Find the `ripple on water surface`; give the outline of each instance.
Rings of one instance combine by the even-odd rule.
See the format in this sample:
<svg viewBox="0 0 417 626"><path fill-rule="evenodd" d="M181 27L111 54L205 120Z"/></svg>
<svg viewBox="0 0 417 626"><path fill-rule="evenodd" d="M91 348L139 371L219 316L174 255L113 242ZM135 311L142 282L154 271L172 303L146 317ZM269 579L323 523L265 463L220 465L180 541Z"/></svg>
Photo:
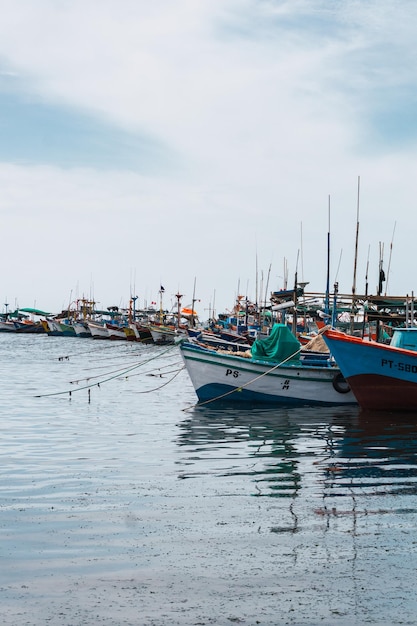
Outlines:
<svg viewBox="0 0 417 626"><path fill-rule="evenodd" d="M417 429L414 416L361 414L357 408L311 409L267 409L259 407L195 406L195 394L184 370L177 347L168 350L161 347L42 336L0 336L0 390L2 401L0 468L2 483L0 530L2 536L0 587L5 624L154 624L306 624L417 623L417 608L414 596L417 452Z"/></svg>

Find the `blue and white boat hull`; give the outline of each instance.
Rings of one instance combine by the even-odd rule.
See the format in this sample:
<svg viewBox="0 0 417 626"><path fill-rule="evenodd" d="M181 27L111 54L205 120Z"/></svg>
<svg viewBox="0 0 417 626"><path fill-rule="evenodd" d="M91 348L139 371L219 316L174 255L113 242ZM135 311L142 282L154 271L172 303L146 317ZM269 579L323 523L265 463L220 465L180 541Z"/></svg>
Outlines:
<svg viewBox="0 0 417 626"><path fill-rule="evenodd" d="M200 402L214 401L245 402L291 405L335 405L356 404L356 400L337 367L329 365L282 365L209 350L188 342L183 342L180 347L183 360Z"/></svg>

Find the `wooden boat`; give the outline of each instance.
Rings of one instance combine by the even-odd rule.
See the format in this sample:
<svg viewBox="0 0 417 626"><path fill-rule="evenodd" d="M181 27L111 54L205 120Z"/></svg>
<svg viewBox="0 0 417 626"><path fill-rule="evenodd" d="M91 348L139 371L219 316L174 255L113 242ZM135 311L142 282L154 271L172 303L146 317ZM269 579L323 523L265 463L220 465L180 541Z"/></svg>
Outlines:
<svg viewBox="0 0 417 626"><path fill-rule="evenodd" d="M188 329L188 333L192 342L194 341L203 346L217 349L228 350L234 352L250 350L251 344L241 341L229 341L214 333L203 331L197 334L191 333Z"/></svg>
<svg viewBox="0 0 417 626"><path fill-rule="evenodd" d="M74 328L72 324L66 321L59 319L45 319L47 320L40 320L44 330L48 336L65 336L74 337L76 336Z"/></svg>
<svg viewBox="0 0 417 626"><path fill-rule="evenodd" d="M149 328L152 338L155 343L159 345L172 344L178 343L185 338L187 338L187 331L184 329L178 328L174 325L170 326L160 325L155 326L150 326Z"/></svg>
<svg viewBox="0 0 417 626"><path fill-rule="evenodd" d="M27 333L34 334L44 333L45 331L43 326L40 321L21 320L19 321L14 321L13 323L15 327L15 332L23 334Z"/></svg>
<svg viewBox="0 0 417 626"><path fill-rule="evenodd" d="M138 341L144 343L153 343L152 335L149 327L137 321L132 321L126 329L125 327L125 332L128 340L133 340Z"/></svg>
<svg viewBox="0 0 417 626"><path fill-rule="evenodd" d="M74 321L73 324L74 331L77 337L82 338L90 338L91 336L91 332L86 321L78 320L79 321Z"/></svg>
<svg viewBox="0 0 417 626"><path fill-rule="evenodd" d="M89 330L93 339L99 339L101 340L110 338L108 329L107 329L106 325L98 322L94 322L90 320L86 322Z"/></svg>
<svg viewBox="0 0 417 626"><path fill-rule="evenodd" d="M5 319L0 319L0 332L15 332L16 330L14 323L12 321Z"/></svg>
<svg viewBox="0 0 417 626"><path fill-rule="evenodd" d="M359 404L363 409L391 411L417 411L417 327L395 328L390 344L385 344L348 335L336 330L328 329L324 331L323 337L354 394Z"/></svg>
<svg viewBox="0 0 417 626"><path fill-rule="evenodd" d="M106 329L107 327L109 339L114 340L127 340L127 336L124 329L125 328L123 325L119 325L111 323L105 323Z"/></svg>
<svg viewBox="0 0 417 626"><path fill-rule="evenodd" d="M285 324L275 324L268 338L255 341L250 350L243 353L235 353L205 348L189 341L180 343L180 350L188 373L200 402L246 402L291 405L337 405L356 404L356 400L338 368L328 354L326 361L322 358L305 361L300 358L301 345Z"/></svg>

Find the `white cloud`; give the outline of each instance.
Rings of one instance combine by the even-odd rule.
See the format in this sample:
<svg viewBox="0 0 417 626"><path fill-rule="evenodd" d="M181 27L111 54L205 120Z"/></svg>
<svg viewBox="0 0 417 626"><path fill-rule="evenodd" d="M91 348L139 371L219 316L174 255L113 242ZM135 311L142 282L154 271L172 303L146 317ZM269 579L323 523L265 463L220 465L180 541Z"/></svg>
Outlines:
<svg viewBox="0 0 417 626"><path fill-rule="evenodd" d="M316 291L325 288L327 200L331 195L333 276L343 248L339 279L345 292L351 288L356 212L356 181L361 176L360 276L363 285L368 245L372 248L371 263L375 276L379 241L384 240L387 251L395 221L397 225L390 284L395 292L410 290L414 275L402 271L406 264L405 251L411 242L409 213L413 212L415 155L412 144L372 144L372 116L385 89L415 84L415 64L403 63L416 53L413 2L333 2L330 10L327 2L190 1L54 2L4 2L0 33L0 59L4 59L4 72L16 73L16 86L48 103L83 110L132 132L143 132L165 144L177 158L176 168L151 175L40 166L1 165L0 209L6 229L0 254L3 265L23 252L35 275L27 281L23 263L18 261L3 287L7 296L17 295L27 307L35 297L40 306L60 306L69 289L94 282L96 296L105 301L129 295L132 270L136 272L136 286L150 297L161 281L191 293L194 275L206 309L215 289L220 309L231 304L239 280L255 292L255 252L265 273L272 260L271 288L279 288L285 257L293 275L303 227L303 276Z"/></svg>

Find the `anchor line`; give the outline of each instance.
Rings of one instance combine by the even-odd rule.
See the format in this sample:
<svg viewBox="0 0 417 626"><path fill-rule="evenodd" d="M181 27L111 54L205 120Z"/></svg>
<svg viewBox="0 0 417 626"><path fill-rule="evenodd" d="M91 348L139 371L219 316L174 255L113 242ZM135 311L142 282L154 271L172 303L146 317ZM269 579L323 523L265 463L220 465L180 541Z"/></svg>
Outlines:
<svg viewBox="0 0 417 626"><path fill-rule="evenodd" d="M165 382L161 385L160 386L150 390L140 391L136 393L143 394L150 393L161 389L170 383L185 369L185 364L184 366L177 370L172 378Z"/></svg>
<svg viewBox="0 0 417 626"><path fill-rule="evenodd" d="M48 397L62 395L67 394L71 395L73 392L91 388L96 386L100 387L100 385L111 380L118 378L158 358L166 354L172 350L175 346L170 346L167 350L152 357L146 360L136 364L114 375L108 377L97 382L82 386L75 389L68 390L57 392L53 392L45 394L40 394L33 397L37 397L35 398Z"/></svg>
<svg viewBox="0 0 417 626"><path fill-rule="evenodd" d="M69 381L70 384L78 384L83 381L87 382L101 377L104 374L99 374L95 376L87 376L82 378ZM126 368L117 368L119 369L108 371L107 374L112 374L119 373L121 378L127 370ZM143 374L148 374L155 371L159 371L163 368L157 368ZM148 360L144 362L140 362L140 364L136 363L133 367L139 366L139 365L148 363ZM173 364L167 364L167 365L163 367L170 367ZM140 375L140 373L138 373L133 376ZM170 373L169 371L164 373Z"/></svg>

